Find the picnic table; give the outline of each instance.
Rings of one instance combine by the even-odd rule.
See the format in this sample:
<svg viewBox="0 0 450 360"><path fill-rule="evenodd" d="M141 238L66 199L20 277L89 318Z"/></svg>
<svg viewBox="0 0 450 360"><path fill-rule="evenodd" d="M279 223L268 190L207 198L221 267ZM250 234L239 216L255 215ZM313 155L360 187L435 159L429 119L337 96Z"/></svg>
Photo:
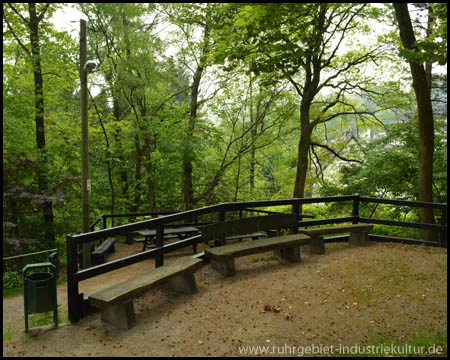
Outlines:
<svg viewBox="0 0 450 360"><path fill-rule="evenodd" d="M185 239L199 233L200 230L198 228L190 226L183 226L185 227L169 228L164 228L164 235L166 239L171 238L178 237L180 240ZM144 236L143 247L143 252L147 248L156 247L156 242L155 244L156 236L156 229L144 229L140 230L137 230L131 233Z"/></svg>

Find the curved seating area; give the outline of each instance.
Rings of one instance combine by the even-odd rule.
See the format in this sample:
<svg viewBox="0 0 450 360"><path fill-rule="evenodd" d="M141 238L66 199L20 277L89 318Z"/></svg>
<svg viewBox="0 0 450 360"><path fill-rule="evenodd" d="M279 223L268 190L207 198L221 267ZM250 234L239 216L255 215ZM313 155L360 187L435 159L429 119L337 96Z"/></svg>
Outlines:
<svg viewBox="0 0 450 360"><path fill-rule="evenodd" d="M295 214L283 214L226 221L205 226L201 229L203 242L207 244L212 240L211 248L205 249L203 258L185 256L170 263L128 280L89 295L88 300L91 306L101 309L101 320L123 329L129 329L137 323L133 305L133 300L147 292L154 286L166 280L169 288L176 291L189 294L197 291L194 274L205 262L210 262L213 269L225 276L233 276L236 271L234 259L243 256L271 251L280 258L289 262L301 262L300 247L305 246L307 250L317 254L324 254L324 248L323 235L350 232L350 243L364 246L368 244L368 231L374 226L362 224L311 229L298 229ZM251 234L257 232L258 236L265 235L259 231L275 232L280 233L283 227L295 232L291 234L265 238L263 239L225 244L227 240L251 237Z"/></svg>

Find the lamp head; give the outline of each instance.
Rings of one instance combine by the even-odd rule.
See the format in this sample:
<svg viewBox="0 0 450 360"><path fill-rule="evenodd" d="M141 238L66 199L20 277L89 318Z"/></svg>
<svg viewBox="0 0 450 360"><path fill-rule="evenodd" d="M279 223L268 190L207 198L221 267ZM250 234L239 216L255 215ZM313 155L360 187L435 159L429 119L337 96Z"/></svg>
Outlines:
<svg viewBox="0 0 450 360"><path fill-rule="evenodd" d="M92 60L87 60L84 66L84 71L88 73L90 73L94 71L97 66L97 64L96 62Z"/></svg>

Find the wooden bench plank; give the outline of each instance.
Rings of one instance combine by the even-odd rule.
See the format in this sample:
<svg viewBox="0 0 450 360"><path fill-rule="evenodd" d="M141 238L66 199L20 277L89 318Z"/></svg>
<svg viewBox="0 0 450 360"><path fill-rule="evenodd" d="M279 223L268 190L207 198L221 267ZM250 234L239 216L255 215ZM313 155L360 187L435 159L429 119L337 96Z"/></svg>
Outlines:
<svg viewBox="0 0 450 360"><path fill-rule="evenodd" d="M128 329L134 326L136 322L136 316L134 311L133 300L137 297L148 291L151 287L167 279L169 288L173 290L185 293L193 293L197 291L195 280L194 273L204 262L200 259L189 257L184 257L168 264L134 278L112 286L100 291L94 293L88 296L89 303L93 306L101 309L101 320L123 329Z"/></svg>
<svg viewBox="0 0 450 360"><path fill-rule="evenodd" d="M210 258L217 259L228 257L239 257L272 250L285 247L294 247L307 244L311 241L309 236L302 234L293 234L289 235L262 239L255 241L238 243L217 247L205 249L205 255Z"/></svg>
<svg viewBox="0 0 450 360"><path fill-rule="evenodd" d="M156 284L169 278L178 275L188 272L192 272L201 267L203 262L201 259L197 259L190 257L184 257L180 259L143 274L137 276L133 278L89 295L88 299L92 305L101 309L110 305L124 302L130 299L134 299Z"/></svg>
<svg viewBox="0 0 450 360"><path fill-rule="evenodd" d="M322 228L304 229L298 229L298 232L301 233L306 234L314 238L320 238L324 235L341 233L348 232L350 233L349 242L350 244L360 246L365 246L369 245L368 232L373 229L373 224L354 224L352 225L348 225L329 227Z"/></svg>
<svg viewBox="0 0 450 360"><path fill-rule="evenodd" d="M165 235L164 238L164 240L171 240L179 237L176 235ZM136 243L141 243L145 242L145 238L137 238L132 240Z"/></svg>
<svg viewBox="0 0 450 360"><path fill-rule="evenodd" d="M334 234L347 232L362 231L369 231L373 229L373 225L369 224L352 224L354 225L349 225L329 227L318 228L306 229L298 229L298 232L312 236L321 236L329 234Z"/></svg>
<svg viewBox="0 0 450 360"><path fill-rule="evenodd" d="M299 247L303 245L311 244L312 238L303 234L292 234L284 236L268 238L249 242L238 243L207 249L205 249L205 256L210 259L212 267L224 276L231 276L235 274L235 269L234 258L263 252L273 250L277 256L291 262L300 262L300 251Z"/></svg>
<svg viewBox="0 0 450 360"><path fill-rule="evenodd" d="M91 254L103 254L108 251L109 252L113 252L114 250L114 243L116 242L116 238L109 237L100 244Z"/></svg>
<svg viewBox="0 0 450 360"><path fill-rule="evenodd" d="M105 263L106 259L106 254L108 253L112 253L115 251L114 244L116 242L116 238L109 237L100 244L95 250L91 252L91 259L92 265L99 265Z"/></svg>
<svg viewBox="0 0 450 360"><path fill-rule="evenodd" d="M306 234L294 234L283 236L279 236L247 242L241 242L229 245L224 244L226 239L233 238L239 238L248 236L252 233L262 231L270 231L274 229L278 232L283 228L288 228L296 232L298 225L297 218L297 214L278 214L272 215L252 217L226 221L221 222L201 227L202 239L206 244L210 240L214 240L215 248L205 249L205 257L210 260L211 266L225 276L230 276L235 273L234 258L268 251L272 250L276 255L285 260L292 262L300 262L300 246L309 245L312 252L324 254L323 239L316 237L313 238Z"/></svg>

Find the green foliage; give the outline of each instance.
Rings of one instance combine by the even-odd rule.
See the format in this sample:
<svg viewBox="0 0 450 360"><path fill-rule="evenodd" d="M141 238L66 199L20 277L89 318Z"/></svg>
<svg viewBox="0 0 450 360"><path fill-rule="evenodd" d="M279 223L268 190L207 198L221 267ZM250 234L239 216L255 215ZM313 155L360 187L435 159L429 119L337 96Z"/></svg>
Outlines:
<svg viewBox="0 0 450 360"><path fill-rule="evenodd" d="M419 230L415 229L408 228L402 227L396 227L384 225L374 225L374 227L370 234L402 238L414 239L421 240L422 236Z"/></svg>
<svg viewBox="0 0 450 360"><path fill-rule="evenodd" d="M311 121L316 121L312 142L327 146L350 161L338 160L328 149L315 145L311 149L305 196L349 194L414 199L417 195L417 125L414 119L398 121L398 116L384 109L399 108L414 114L414 104L404 91L405 65L396 52L377 54L377 67L350 66L371 48L363 39L371 30L369 20L386 21L389 8L357 4L286 3L278 4L211 3L201 4L80 3L75 6L88 16L88 59L98 61L100 67L87 78L90 87L89 110L90 221L94 221L100 214L183 209L183 164L186 159L192 163L193 187L196 207L227 201L292 198L298 158L298 141L300 136L299 103L302 99L290 85L288 78L303 86L309 69L304 60L321 56L322 64L338 75L325 84L330 90L314 97L309 114ZM33 64L26 52L30 47L29 30L10 6L4 3L3 64L3 132L4 254L25 253L43 248L44 230L41 205L47 201L53 203L56 243L64 263L65 234L81 232L81 133L79 85L79 39L52 26L51 17L61 4L51 4L39 28L44 90L46 145L45 154L36 150L35 110ZM446 202L447 161L446 148L446 92L438 96L442 102L440 116L436 118L434 181L435 201ZM432 4L435 17L432 36L417 44L424 60L430 58L440 63L446 51L446 4ZM304 206L304 213L326 218L351 215L351 203ZM194 74L199 64L205 68L199 87L199 106L194 128L191 133L190 100ZM378 207L366 209L368 216L414 220L418 214ZM356 136L365 132L387 132L377 140L355 142L348 134ZM38 189L38 176L43 158L47 163L48 189ZM388 29L378 35L379 44L399 42L392 31ZM327 29L320 33L317 21L323 13L334 14ZM348 51L333 51L333 41L339 42L339 33ZM18 13L28 18L28 4L15 4ZM355 112L376 112L376 117L354 116ZM7 273L4 283L11 287L15 277ZM202 36L207 28L212 38L204 44ZM438 85L446 88L446 77L441 77ZM47 5L37 4L38 13Z"/></svg>
<svg viewBox="0 0 450 360"><path fill-rule="evenodd" d="M220 12L221 16L216 32L218 39L219 46L214 53L214 60L219 63L223 63L228 59L227 69L235 68L236 64L235 60L244 60L249 62L249 70L256 75L263 73L273 73L281 72L292 75L298 71L302 58L309 49L303 45L313 36L312 30L314 15L319 9L319 4L298 4L225 4ZM283 41L286 37L289 41ZM297 20L302 17L302 21Z"/></svg>
<svg viewBox="0 0 450 360"><path fill-rule="evenodd" d="M432 23L431 24L428 35L422 39L417 41L417 51L413 52L402 49L400 53L407 59L413 58L417 61L422 64L426 62L431 63L437 63L444 66L447 62L447 3L439 3L437 4L428 4L431 8Z"/></svg>
<svg viewBox="0 0 450 360"><path fill-rule="evenodd" d="M80 104L73 93L76 88L75 80L78 75L73 59L77 51L76 42L67 33L56 31L48 20L58 8L58 4L37 4L36 9L39 15L48 5L46 13L39 25L39 38L44 90L46 144L45 151L36 151L36 136L33 67L30 55L30 37L29 30L22 19L29 19L27 4L13 4L17 12L13 11L11 6L4 4L4 20L7 25L4 29L3 64L4 73L3 82L3 134L3 165L4 219L14 225L4 229L4 236L19 246L4 247L4 254L12 254L45 248L42 242L45 230L42 218L42 207L45 202L52 202L57 208L70 198L64 193L71 185L75 179L69 163L74 159L73 147L77 142L67 135L73 131L74 103ZM42 172L40 168L43 162L50 164L45 173L48 184L48 189L39 189L39 177ZM77 227L63 226L57 230L72 231ZM54 221L60 226L58 211ZM73 215L62 219L74 219ZM78 212L72 208L72 213Z"/></svg>
<svg viewBox="0 0 450 360"><path fill-rule="evenodd" d="M340 184L325 184L322 194L363 194L367 196L416 199L418 195L417 188L418 165L417 160L418 136L418 126L416 118L386 126L387 134L379 139L371 142L365 146L365 160L363 164L354 164L342 167L340 171L342 176ZM445 189L447 164L446 145L443 129L444 123L436 120L437 130L435 138L435 195L438 202L444 200L447 193Z"/></svg>
<svg viewBox="0 0 450 360"><path fill-rule="evenodd" d="M22 277L19 273L7 271L3 273L3 289L11 289L15 288L23 286L22 285Z"/></svg>

